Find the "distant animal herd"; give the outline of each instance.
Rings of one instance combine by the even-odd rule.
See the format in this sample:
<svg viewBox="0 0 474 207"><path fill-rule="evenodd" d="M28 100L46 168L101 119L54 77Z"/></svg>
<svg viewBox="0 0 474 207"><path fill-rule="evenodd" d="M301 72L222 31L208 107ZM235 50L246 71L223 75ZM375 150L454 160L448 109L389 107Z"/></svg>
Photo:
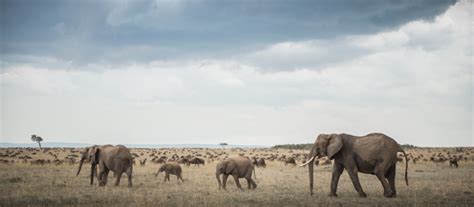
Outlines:
<svg viewBox="0 0 474 207"><path fill-rule="evenodd" d="M0 164L10 164L21 163L35 165L61 165L65 164L72 165L79 164L76 176L80 174L83 164L87 163L91 165L90 180L91 186L96 179L99 186L107 185L109 171L114 172L115 178L114 185L119 185L123 174L127 174L128 187L132 187L133 169L134 165L146 166L147 162L160 164L155 176L163 172L165 176L165 182L170 181L170 175L175 175L178 181L184 182L182 175L183 169L181 165L188 166L193 165L197 167L217 161L215 175L219 189L226 189L227 177L232 176L238 189L242 189L239 179L246 179L248 189L257 189L255 167L265 168L268 162L280 161L286 165L296 166L299 161L301 166L308 166L310 194L313 195L313 169L315 165L333 165L329 196L337 197L337 187L340 175L346 170L360 198L367 196L359 182L358 172L375 175L383 187L385 197L395 197L397 192L395 185L396 164L405 162L405 182L408 187L408 162L415 164L419 162L441 164L448 163L451 168L458 168L460 162L474 161L474 149L457 148L453 151L431 152L429 148L423 153L406 153L395 140L381 133L372 133L364 136L355 136L347 134L320 134L316 139L309 153L294 153L287 155L274 153L270 150L266 153L256 155L241 153L240 156L231 157L224 151L217 152L211 149L207 150L202 154L189 149L153 149L149 151L147 155L150 160L144 157L144 153L132 152L123 145L97 145L85 148L81 151L73 148L62 148L61 150L68 153L65 157L61 157L51 148L40 149L48 158L35 159L31 157L37 154L39 149L31 148L10 148L0 153ZM189 154L180 156L176 153L170 154L177 150Z"/></svg>

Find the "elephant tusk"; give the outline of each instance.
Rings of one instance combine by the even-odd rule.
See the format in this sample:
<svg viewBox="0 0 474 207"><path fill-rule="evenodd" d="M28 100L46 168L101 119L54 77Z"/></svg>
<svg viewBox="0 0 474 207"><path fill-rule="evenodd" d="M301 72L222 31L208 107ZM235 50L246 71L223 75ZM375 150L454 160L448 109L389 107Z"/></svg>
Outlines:
<svg viewBox="0 0 474 207"><path fill-rule="evenodd" d="M314 160L315 156L312 157L312 158L303 164L299 166L301 167L305 166Z"/></svg>

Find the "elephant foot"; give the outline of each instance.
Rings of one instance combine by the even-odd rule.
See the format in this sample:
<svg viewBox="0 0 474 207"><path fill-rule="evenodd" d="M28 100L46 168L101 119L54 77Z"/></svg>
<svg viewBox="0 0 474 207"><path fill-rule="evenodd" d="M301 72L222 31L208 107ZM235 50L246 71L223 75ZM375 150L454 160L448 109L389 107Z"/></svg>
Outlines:
<svg viewBox="0 0 474 207"><path fill-rule="evenodd" d="M367 194L364 192L360 192L359 195L359 197L365 197L363 198L367 197Z"/></svg>
<svg viewBox="0 0 474 207"><path fill-rule="evenodd" d="M386 192L385 194L384 192L384 197L391 198L396 197L396 193L392 192Z"/></svg>
<svg viewBox="0 0 474 207"><path fill-rule="evenodd" d="M130 185L129 183L128 188L132 188L133 187L131 183Z"/></svg>
<svg viewBox="0 0 474 207"><path fill-rule="evenodd" d="M333 194L332 192L327 196L332 197L337 197L337 194L334 192Z"/></svg>

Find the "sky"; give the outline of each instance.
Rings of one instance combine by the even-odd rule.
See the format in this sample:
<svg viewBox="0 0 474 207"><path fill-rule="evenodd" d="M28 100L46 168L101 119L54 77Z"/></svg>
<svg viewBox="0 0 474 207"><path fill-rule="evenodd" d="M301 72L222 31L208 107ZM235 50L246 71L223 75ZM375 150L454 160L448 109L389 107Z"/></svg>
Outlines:
<svg viewBox="0 0 474 207"><path fill-rule="evenodd" d="M215 144L223 142L235 144L269 145L291 143L312 143L319 133L346 133L356 135L381 132L404 144L423 146L473 146L473 28L473 2L468 0L330 1L203 0L75 1L47 1L6 0L0 2L0 142L29 142L32 134L42 136L45 141L104 144Z"/></svg>

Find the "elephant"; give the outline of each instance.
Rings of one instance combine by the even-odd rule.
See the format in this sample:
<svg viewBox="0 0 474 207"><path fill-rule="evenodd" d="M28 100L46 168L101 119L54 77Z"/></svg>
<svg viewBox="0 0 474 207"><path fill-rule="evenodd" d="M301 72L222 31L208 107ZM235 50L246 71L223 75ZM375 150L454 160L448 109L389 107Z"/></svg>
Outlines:
<svg viewBox="0 0 474 207"><path fill-rule="evenodd" d="M234 157L232 158L228 158L218 163L216 167L216 172L215 172L217 180L219 185L219 189L226 189L226 184L228 176L232 175L238 188L242 189L241 184L240 186L239 178L246 178L248 185L248 189L254 189L258 186L252 179L252 170L256 180L256 176L254 166L251 160L247 158L241 157ZM223 174L223 179L221 184L220 175Z"/></svg>
<svg viewBox="0 0 474 207"><path fill-rule="evenodd" d="M402 152L407 160L406 153L395 140L381 133L372 133L364 136L355 136L347 134L320 134L313 145L309 155L309 160L300 166L308 165L309 170L310 194L313 195L313 164L308 164L313 162L316 157L320 157L327 156L330 160L335 159L333 167L330 192L329 196L333 197L337 196L336 192L339 179L345 168L351 179L354 186L360 197L367 197L360 184L358 176L358 172L376 175L382 184L385 197L396 197L395 180L397 156L397 152ZM408 187L408 180L407 175L408 163L406 160L405 173L405 182Z"/></svg>
<svg viewBox="0 0 474 207"><path fill-rule="evenodd" d="M161 165L156 174L155 173L155 177L157 177L159 173L164 171L166 173L165 176L165 180L164 180L166 183L166 180L170 181L170 176L168 175L172 174L177 176L177 179L179 182L180 178L183 183L184 181L182 177L182 169L180 165L176 163L164 163L166 164Z"/></svg>
<svg viewBox="0 0 474 207"><path fill-rule="evenodd" d="M107 184L107 179L109 171L113 171L116 178L115 187L119 185L122 174L126 173L128 177L128 187L132 187L132 183L133 159L129 150L125 146L121 145L114 146L110 145L105 145L101 146L95 145L94 146L85 148L82 154L79 167L76 176L78 176L81 170L83 164L86 159L91 161L91 167L90 182L93 186L94 175L99 180L99 186L103 186ZM97 176L97 163L99 166L99 172Z"/></svg>

